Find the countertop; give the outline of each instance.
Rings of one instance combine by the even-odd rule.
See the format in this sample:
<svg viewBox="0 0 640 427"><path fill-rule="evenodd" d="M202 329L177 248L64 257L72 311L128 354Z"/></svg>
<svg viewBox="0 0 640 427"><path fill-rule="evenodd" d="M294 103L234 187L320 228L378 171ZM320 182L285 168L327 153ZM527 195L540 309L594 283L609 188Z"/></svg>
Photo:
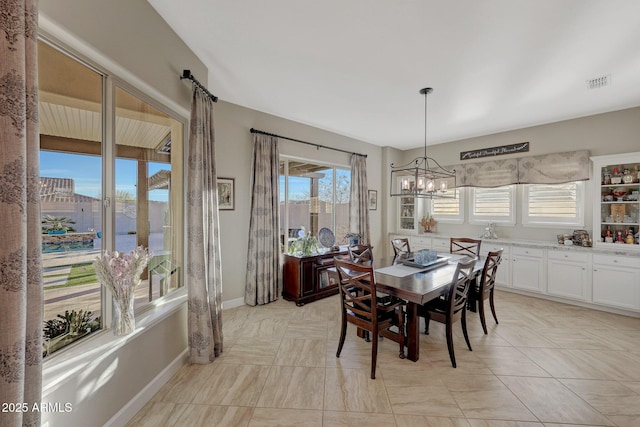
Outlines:
<svg viewBox="0 0 640 427"><path fill-rule="evenodd" d="M640 245L613 244L605 247L600 246L586 247L575 245L562 245L554 241L529 240L524 239L498 238L496 239L480 239L488 243L492 242L502 244L518 247L536 247L561 251L571 251L613 255L630 256L640 258ZM434 233L415 235L416 234L389 233L394 236L403 235L409 237L424 237L438 239L448 239L452 236Z"/></svg>

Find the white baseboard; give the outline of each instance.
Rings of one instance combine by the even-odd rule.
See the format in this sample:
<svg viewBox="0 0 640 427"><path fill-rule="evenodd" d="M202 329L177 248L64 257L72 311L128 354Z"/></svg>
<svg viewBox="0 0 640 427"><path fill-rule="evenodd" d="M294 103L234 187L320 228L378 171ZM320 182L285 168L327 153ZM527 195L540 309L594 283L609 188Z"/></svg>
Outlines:
<svg viewBox="0 0 640 427"><path fill-rule="evenodd" d="M223 310L229 309L242 306L245 305L244 299L242 296L241 298L237 298L232 300L224 301L223 300L222 306Z"/></svg>
<svg viewBox="0 0 640 427"><path fill-rule="evenodd" d="M179 355L151 381L131 400L112 417L104 426L109 427L116 427L125 426L153 397L172 376L187 364L188 349L186 349Z"/></svg>

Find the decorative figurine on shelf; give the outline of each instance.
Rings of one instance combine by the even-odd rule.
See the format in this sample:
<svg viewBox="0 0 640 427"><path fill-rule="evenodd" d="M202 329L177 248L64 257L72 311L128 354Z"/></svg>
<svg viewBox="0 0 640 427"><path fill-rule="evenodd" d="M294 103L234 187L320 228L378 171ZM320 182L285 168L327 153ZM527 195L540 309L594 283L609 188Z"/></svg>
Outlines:
<svg viewBox="0 0 640 427"><path fill-rule="evenodd" d="M497 234L495 230L495 226L496 224L492 222L489 222L484 232L481 236L478 236L482 239L496 239L498 238Z"/></svg>
<svg viewBox="0 0 640 427"><path fill-rule="evenodd" d="M635 242L635 240L634 235L632 229L629 229L626 236L625 241L626 244L634 244Z"/></svg>
<svg viewBox="0 0 640 427"><path fill-rule="evenodd" d="M620 231L617 231L617 236L616 243L624 243L624 241L622 235L622 231L618 230Z"/></svg>
<svg viewBox="0 0 640 427"><path fill-rule="evenodd" d="M427 214L427 215L422 218L420 223L423 228L425 233L432 232L436 224L436 222L434 218Z"/></svg>

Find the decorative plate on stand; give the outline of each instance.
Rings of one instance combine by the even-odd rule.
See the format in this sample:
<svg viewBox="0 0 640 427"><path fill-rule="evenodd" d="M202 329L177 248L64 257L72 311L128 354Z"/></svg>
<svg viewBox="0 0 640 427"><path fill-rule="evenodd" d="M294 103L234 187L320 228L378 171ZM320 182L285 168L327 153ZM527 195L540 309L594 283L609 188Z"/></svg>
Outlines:
<svg viewBox="0 0 640 427"><path fill-rule="evenodd" d="M335 243L335 237L334 233L328 228L324 227L319 230L318 235L318 239L322 246L328 248L332 247Z"/></svg>

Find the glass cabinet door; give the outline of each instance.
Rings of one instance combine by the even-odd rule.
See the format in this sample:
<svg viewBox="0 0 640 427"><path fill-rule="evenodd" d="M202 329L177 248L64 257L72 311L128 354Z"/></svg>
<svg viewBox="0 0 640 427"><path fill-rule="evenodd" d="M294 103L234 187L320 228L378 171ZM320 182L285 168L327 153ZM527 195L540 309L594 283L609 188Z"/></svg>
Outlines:
<svg viewBox="0 0 640 427"><path fill-rule="evenodd" d="M638 235L640 224L639 194L640 190L639 174L640 164L640 152L617 156L602 156L592 158L594 165L594 172L593 176L594 184L594 240L597 245L607 246L619 244L638 246Z"/></svg>

